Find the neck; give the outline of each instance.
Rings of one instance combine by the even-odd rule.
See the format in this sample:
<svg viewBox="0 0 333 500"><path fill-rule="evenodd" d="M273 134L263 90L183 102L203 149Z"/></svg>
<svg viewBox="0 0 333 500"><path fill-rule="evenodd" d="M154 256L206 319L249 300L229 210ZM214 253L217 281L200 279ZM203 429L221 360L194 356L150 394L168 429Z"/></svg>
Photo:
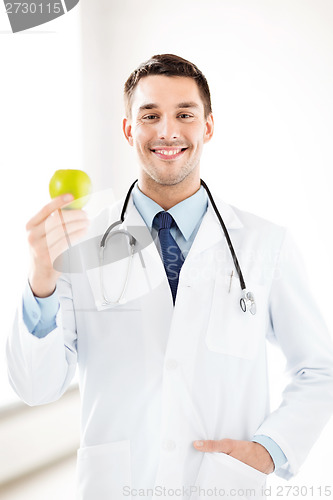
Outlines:
<svg viewBox="0 0 333 500"><path fill-rule="evenodd" d="M159 205L166 211L187 198L191 196L200 189L200 179L199 174L194 177L189 179L190 175L186 177L183 181L173 185L164 184L160 184L156 182L149 177L145 176L141 173L139 177L138 186L141 191Z"/></svg>

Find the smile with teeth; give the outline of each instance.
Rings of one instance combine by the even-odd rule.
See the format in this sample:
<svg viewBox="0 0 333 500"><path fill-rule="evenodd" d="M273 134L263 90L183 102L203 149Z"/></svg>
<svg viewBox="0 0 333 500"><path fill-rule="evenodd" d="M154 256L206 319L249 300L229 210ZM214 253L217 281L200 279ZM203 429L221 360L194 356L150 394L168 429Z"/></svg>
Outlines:
<svg viewBox="0 0 333 500"><path fill-rule="evenodd" d="M175 148L173 149L152 149L151 151L155 154L161 158L176 158L180 156L184 153L187 148Z"/></svg>

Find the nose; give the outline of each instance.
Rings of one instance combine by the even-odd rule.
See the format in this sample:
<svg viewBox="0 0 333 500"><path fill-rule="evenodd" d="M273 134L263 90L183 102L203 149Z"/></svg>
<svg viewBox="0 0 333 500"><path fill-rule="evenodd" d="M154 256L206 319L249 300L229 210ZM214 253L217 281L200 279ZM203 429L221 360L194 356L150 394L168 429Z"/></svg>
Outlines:
<svg viewBox="0 0 333 500"><path fill-rule="evenodd" d="M159 120L159 124L158 133L159 139L164 140L170 140L177 139L180 135L179 127L179 123L176 119L169 117L165 116Z"/></svg>

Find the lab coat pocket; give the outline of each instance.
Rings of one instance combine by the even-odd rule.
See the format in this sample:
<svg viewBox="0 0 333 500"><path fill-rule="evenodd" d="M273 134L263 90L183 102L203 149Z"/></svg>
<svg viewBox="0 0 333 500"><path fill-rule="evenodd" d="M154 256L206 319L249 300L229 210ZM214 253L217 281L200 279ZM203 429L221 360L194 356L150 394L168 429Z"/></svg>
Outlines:
<svg viewBox="0 0 333 500"><path fill-rule="evenodd" d="M124 440L100 445L81 448L78 450L77 473L77 489L78 493L77 500L105 500L127 498L131 499L130 491L131 485L130 440Z"/></svg>
<svg viewBox="0 0 333 500"><path fill-rule="evenodd" d="M232 457L224 453L205 453L203 459L195 485L192 490L192 494L189 500L200 500L212 497L212 491L216 491L215 495L227 499L233 499L238 498L255 500L265 498L265 486L267 475Z"/></svg>
<svg viewBox="0 0 333 500"><path fill-rule="evenodd" d="M206 344L209 349L213 351L246 359L254 359L258 350L259 340L265 337L266 329L268 322L268 310L267 306L268 296L265 285L250 282L247 290L253 293L255 299L256 309L256 314L253 314L249 311L243 311L240 306L240 300L243 294L240 285L239 279L234 276L231 279L231 272L228 276L219 274L216 276L212 306L206 334Z"/></svg>

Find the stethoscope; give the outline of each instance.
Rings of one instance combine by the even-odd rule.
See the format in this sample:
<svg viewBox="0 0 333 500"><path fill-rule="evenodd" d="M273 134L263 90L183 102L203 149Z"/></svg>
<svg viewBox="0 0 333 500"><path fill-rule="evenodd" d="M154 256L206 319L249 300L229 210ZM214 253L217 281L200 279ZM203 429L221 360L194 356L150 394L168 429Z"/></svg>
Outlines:
<svg viewBox="0 0 333 500"><path fill-rule="evenodd" d="M128 190L122 209L120 219L109 226L102 237L100 244L99 258L100 280L101 289L104 302L103 306L112 305L117 305L123 303L124 294L127 287L129 277L135 249L136 241L135 237L123 228L116 231L112 231L116 226L123 223L129 200L132 191L137 181L136 179ZM130 250L125 280L122 290L117 300L110 300L106 293L104 282L102 269L104 265L104 252L109 239L118 234L123 234L128 238ZM242 293L240 300L240 307L243 312L249 311L252 315L256 314L256 305L253 293L246 290L246 284L234 249L226 227L212 196L207 186L204 181L200 179L201 184L205 189L218 219L223 230L240 282Z"/></svg>

